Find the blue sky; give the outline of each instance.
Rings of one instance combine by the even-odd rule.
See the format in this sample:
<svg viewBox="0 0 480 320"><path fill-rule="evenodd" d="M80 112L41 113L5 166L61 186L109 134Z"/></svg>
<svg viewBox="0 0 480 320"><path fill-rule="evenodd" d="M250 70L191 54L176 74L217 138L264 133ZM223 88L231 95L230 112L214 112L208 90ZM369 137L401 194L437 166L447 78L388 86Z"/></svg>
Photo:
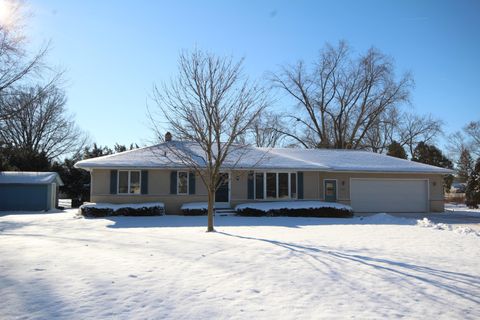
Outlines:
<svg viewBox="0 0 480 320"><path fill-rule="evenodd" d="M66 69L68 109L75 114L78 125L90 134L92 140L102 145L146 143L153 137L146 115L146 106L154 84L166 81L175 75L178 53L183 49L201 48L222 55L232 55L238 58L245 57L245 71L253 78L261 77L268 71L276 71L280 65L302 59L311 63L326 42L335 43L344 38L359 53L373 45L395 59L397 73L412 72L416 85L413 91L412 108L420 114L430 113L444 120L447 133L458 130L470 120L480 120L480 106L478 95L480 88L480 1L252 1L63 1L44 0L28 2L33 15L27 30L32 50L49 40L53 43L47 61ZM289 100L281 99L275 107L281 109L289 106Z"/></svg>

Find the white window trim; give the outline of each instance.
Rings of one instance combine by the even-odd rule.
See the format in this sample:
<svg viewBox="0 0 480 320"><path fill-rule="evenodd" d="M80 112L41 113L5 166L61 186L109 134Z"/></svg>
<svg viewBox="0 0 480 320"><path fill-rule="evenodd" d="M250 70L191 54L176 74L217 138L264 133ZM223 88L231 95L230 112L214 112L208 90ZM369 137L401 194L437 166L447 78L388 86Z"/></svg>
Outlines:
<svg viewBox="0 0 480 320"><path fill-rule="evenodd" d="M177 195L188 195L189 193L190 187L189 189L190 172L186 171L177 171ZM180 173L186 173L187 175L187 184L186 193L180 193L179 190L179 181L180 181L179 177Z"/></svg>
<svg viewBox="0 0 480 320"><path fill-rule="evenodd" d="M141 189L142 183L141 178L142 180L142 175L140 170L117 170L117 194L120 195L141 195ZM130 193L131 181L131 172L138 172L139 174L139 181L140 189L138 193ZM120 193L119 190L119 186L120 172L127 172L128 174L127 193Z"/></svg>
<svg viewBox="0 0 480 320"><path fill-rule="evenodd" d="M298 172L294 171L254 171L253 174L254 179L253 180L253 190L254 200L269 200L273 201L280 200L280 201L285 200L298 200ZM288 198L279 198L279 173L284 173L288 174ZM276 181L276 198L267 197L267 173L275 173ZM263 198L256 198L256 174L258 173L263 174ZM295 172L296 186L296 197L292 199L291 190L291 174Z"/></svg>

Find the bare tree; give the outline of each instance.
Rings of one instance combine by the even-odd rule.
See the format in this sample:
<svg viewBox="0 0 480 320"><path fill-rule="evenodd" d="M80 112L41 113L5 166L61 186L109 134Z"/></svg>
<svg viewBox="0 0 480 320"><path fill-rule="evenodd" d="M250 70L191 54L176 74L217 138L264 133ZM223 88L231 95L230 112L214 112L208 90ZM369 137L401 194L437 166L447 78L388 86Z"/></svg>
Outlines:
<svg viewBox="0 0 480 320"><path fill-rule="evenodd" d="M48 50L48 44L32 55L27 52L26 48L26 39L23 33L25 16L27 15L24 6L23 1L13 1L8 1L9 17L4 21L0 21L0 119L8 118L11 115L16 113L19 109L5 108L6 100L10 99L11 96L19 92L17 88L28 84L53 71L44 64L43 60ZM52 79L43 86L43 90L47 90L61 77L61 72L53 72ZM17 108L21 108L25 105L17 105Z"/></svg>
<svg viewBox="0 0 480 320"><path fill-rule="evenodd" d="M429 143L443 133L442 127L443 125L443 121L436 119L431 115L421 116L410 113L403 113L399 122L397 130L398 134L397 140L402 146L406 146L411 156L418 143L422 141L426 143Z"/></svg>
<svg viewBox="0 0 480 320"><path fill-rule="evenodd" d="M476 155L480 156L480 120L478 121L472 121L466 125L463 129L471 145L471 149Z"/></svg>
<svg viewBox="0 0 480 320"><path fill-rule="evenodd" d="M184 52L180 55L178 75L170 84L154 88L154 99L162 115L167 121L174 134L181 139L193 142L200 152L193 152L184 148L180 148L172 142L167 142L166 146L171 145L170 151L187 166L193 169L206 186L208 197L208 232L214 231L213 214L215 199L215 193L221 182L222 176L220 171L228 156L234 155L238 161L240 146L235 143L239 137L245 133L266 106L267 102L265 90L255 85L250 85L249 81L243 77L242 67L243 59L236 63L232 58L220 57L198 50L191 52Z"/></svg>
<svg viewBox="0 0 480 320"><path fill-rule="evenodd" d="M246 145L246 144L253 145L257 147L272 148L279 146L285 138L286 126L283 120L283 115L267 110L263 110L243 135L239 136L236 142Z"/></svg>
<svg viewBox="0 0 480 320"><path fill-rule="evenodd" d="M283 68L282 72L272 77L275 85L280 88L296 101L295 114L304 114L290 116L297 124L297 130L290 132L289 136L306 147L317 147L351 149L356 149L364 147L367 134L379 121L385 113L403 103L408 102L410 89L413 83L412 79L408 73L396 80L393 63L389 58L374 48L369 49L365 54L356 59L352 58L346 42L340 42L337 48L327 44L325 48L321 53L319 59L312 70L308 70L303 62L299 62L297 65Z"/></svg>
<svg viewBox="0 0 480 320"><path fill-rule="evenodd" d="M480 121L472 121L462 128L462 131L457 131L452 134L448 137L447 149L450 157L455 159L457 163L460 159L462 153L465 149L470 153L480 157Z"/></svg>
<svg viewBox="0 0 480 320"><path fill-rule="evenodd" d="M87 137L77 128L71 116L67 114L65 108L66 100L64 92L55 86L49 86L47 91L44 87L36 87L18 89L10 96L4 100L4 107L10 115L10 116L0 120L0 139L19 149L45 154L47 158L51 160L61 156L81 150L84 146ZM10 111L15 109L15 113Z"/></svg>
<svg viewBox="0 0 480 320"><path fill-rule="evenodd" d="M392 108L386 112L379 117L373 125L371 129L366 133L365 137L365 141L363 143L363 147L368 150L378 153L384 153L393 142L396 141L395 138L400 119L398 108Z"/></svg>

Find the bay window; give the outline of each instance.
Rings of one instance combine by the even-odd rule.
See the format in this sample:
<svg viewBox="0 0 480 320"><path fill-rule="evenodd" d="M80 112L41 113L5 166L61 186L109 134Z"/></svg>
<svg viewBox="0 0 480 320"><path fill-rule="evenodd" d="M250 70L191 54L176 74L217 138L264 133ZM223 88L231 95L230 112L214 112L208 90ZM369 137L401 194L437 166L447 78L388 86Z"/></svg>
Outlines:
<svg viewBox="0 0 480 320"><path fill-rule="evenodd" d="M266 174L266 193L267 199L277 198L277 188L276 173L270 173L270 172Z"/></svg>
<svg viewBox="0 0 480 320"><path fill-rule="evenodd" d="M255 173L255 198L258 199L263 199L264 197L264 173Z"/></svg>
<svg viewBox="0 0 480 320"><path fill-rule="evenodd" d="M291 199L297 199L297 173L279 172L255 172L254 191L255 199L260 200Z"/></svg>
<svg viewBox="0 0 480 320"><path fill-rule="evenodd" d="M291 173L290 176L290 192L291 198L297 198L297 174L295 173Z"/></svg>

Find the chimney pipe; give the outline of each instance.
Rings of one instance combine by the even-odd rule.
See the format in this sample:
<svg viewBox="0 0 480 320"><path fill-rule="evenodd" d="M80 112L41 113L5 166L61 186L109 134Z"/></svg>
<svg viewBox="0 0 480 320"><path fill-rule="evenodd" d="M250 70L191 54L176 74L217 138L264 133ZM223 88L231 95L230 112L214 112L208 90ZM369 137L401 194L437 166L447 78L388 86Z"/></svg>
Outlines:
<svg viewBox="0 0 480 320"><path fill-rule="evenodd" d="M165 135L165 141L168 142L172 141L172 134L169 132L168 131Z"/></svg>

